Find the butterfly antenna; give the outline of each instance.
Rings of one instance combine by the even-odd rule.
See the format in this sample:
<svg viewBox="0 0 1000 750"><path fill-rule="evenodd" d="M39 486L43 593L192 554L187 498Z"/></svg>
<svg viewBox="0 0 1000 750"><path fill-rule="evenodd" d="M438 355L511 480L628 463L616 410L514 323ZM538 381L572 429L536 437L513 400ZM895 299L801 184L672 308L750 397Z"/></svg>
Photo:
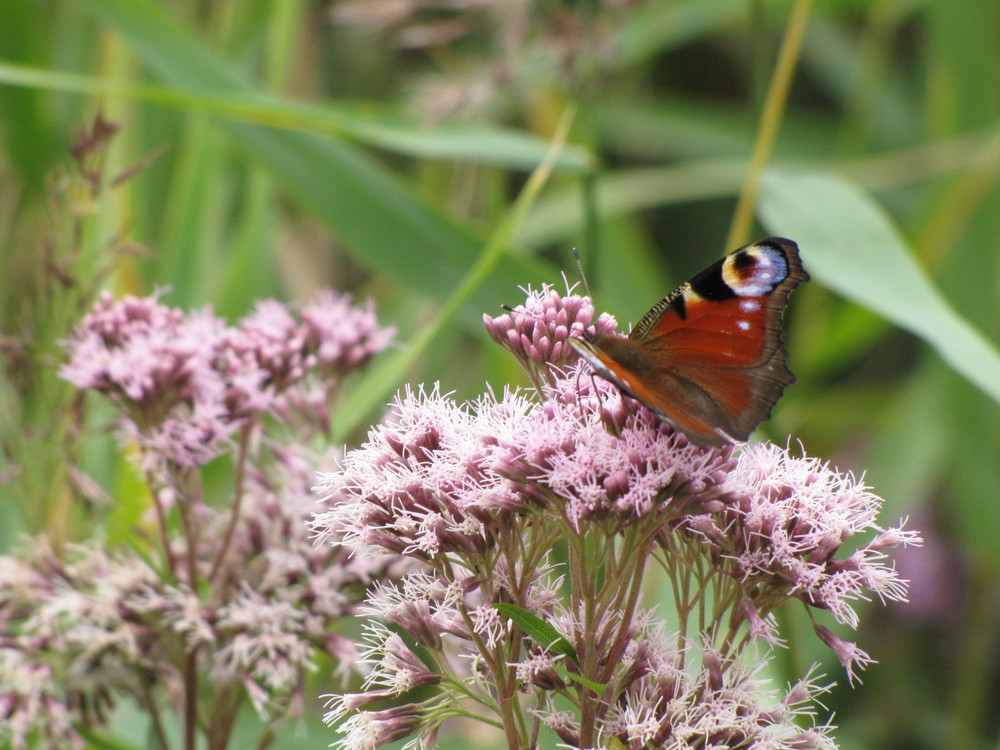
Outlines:
<svg viewBox="0 0 1000 750"><path fill-rule="evenodd" d="M572 252L577 265L580 277L588 297L593 298L583 267L580 254L577 248L573 248Z"/></svg>

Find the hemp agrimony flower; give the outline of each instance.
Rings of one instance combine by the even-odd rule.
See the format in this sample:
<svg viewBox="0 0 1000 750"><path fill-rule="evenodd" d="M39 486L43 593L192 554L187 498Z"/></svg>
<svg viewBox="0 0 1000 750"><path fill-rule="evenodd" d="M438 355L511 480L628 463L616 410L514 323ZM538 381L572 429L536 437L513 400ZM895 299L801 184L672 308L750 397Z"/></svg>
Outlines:
<svg viewBox="0 0 1000 750"><path fill-rule="evenodd" d="M436 388L405 389L363 446L346 454L338 471L322 475L317 490L327 505L312 523L322 540L354 546L361 555L401 554L422 564L397 582L379 582L370 592L363 612L370 617L362 657L369 674L362 693L331 696L326 719L340 731L339 748L372 748L409 735L411 748L433 746L442 723L453 717L475 718L502 730L509 748L536 748L541 731L550 731L572 748L833 748L829 726L815 723L814 697L823 690L811 672L780 695L767 689L760 652L782 643L773 611L792 600L852 628L858 622L851 601L861 598L901 599L906 587L885 559L883 549L919 541L914 533L874 525L880 500L849 475L769 444L734 447L697 446L638 403L576 363L568 338L583 330L611 331L613 320L595 315L590 300L545 288L508 315L485 319L490 336L515 354L532 376L533 390L488 393L471 404L458 404ZM850 678L871 659L818 622L815 630L845 664ZM673 592L669 602L645 602L643 583L655 564ZM837 557L849 539L855 551Z"/></svg>
<svg viewBox="0 0 1000 750"><path fill-rule="evenodd" d="M0 744L21 750L40 740L50 747L84 746L79 728L100 733L121 696L129 696L148 716L155 747L227 747L240 708L250 705L267 727L257 746L268 747L280 722L301 714L306 693L305 680L324 653L346 672L356 667L356 645L332 626L355 610L365 588L374 580L389 580L401 560L361 558L344 547L317 547L309 537L308 522L315 502L310 490L318 458L309 447L326 427L329 404L343 377L387 345L391 332L378 325L371 305L353 305L347 297L325 292L296 311L274 301L264 302L233 327L206 310L186 314L154 298L114 300L106 293L69 337L63 377L81 389L101 392L117 407L121 439L136 456L153 505L132 545L108 549L97 539L56 552L43 540L29 540L19 557L0 557ZM182 746L169 738L172 727L180 727Z"/></svg>

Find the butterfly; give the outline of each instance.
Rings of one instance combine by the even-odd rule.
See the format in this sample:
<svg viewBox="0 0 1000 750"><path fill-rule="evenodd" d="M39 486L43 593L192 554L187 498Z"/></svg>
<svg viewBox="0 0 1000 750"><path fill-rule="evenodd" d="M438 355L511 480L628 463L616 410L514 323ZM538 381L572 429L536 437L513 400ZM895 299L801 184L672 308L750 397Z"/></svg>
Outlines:
<svg viewBox="0 0 1000 750"><path fill-rule="evenodd" d="M747 440L758 424L769 418L773 406L795 378L786 363L782 317L790 291L810 278L803 268L796 243L785 238L771 237L740 247L689 280L648 311L628 336L583 333L569 342L596 373L636 399L698 444L722 445Z"/></svg>

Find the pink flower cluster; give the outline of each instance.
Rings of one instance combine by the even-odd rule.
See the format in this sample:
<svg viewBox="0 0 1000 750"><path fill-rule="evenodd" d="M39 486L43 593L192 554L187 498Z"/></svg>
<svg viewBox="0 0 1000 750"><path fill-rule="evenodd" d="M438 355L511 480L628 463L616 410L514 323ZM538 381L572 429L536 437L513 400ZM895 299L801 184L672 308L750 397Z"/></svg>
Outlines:
<svg viewBox="0 0 1000 750"><path fill-rule="evenodd" d="M483 315L484 325L492 339L515 355L539 386L543 383L553 384L559 379L558 370L577 361L578 356L569 344L569 339L585 332L592 334L609 335L615 333L617 326L616 320L605 312L596 317L591 298L568 293L565 297L561 295L550 285L544 285L541 291L527 290L527 302L498 317Z"/></svg>
<svg viewBox="0 0 1000 750"><path fill-rule="evenodd" d="M678 647L676 638L668 640L662 633L637 633L623 659L622 671L625 676L616 702L601 723L600 735L603 747L612 738L626 748L744 748L755 750L790 747L799 750L833 750L836 746L829 734L833 727L824 725L802 728L802 719L815 724L814 699L826 690L808 674L777 699L766 680L755 676L767 666L766 657L752 667L727 661L711 646L686 643ZM540 717L569 747L579 747L579 738L574 721L550 701Z"/></svg>
<svg viewBox="0 0 1000 750"><path fill-rule="evenodd" d="M346 674L357 665L354 643L334 630L337 622L352 613L372 580L397 577L399 558L366 559L343 547L317 547L309 537L308 520L314 508L311 486L318 459L306 446L327 428L327 403L343 377L387 344L390 331L378 325L371 305L353 306L348 297L325 292L296 312L274 301L264 302L232 328L206 310L188 314L163 306L156 297L115 301L105 294L66 342L69 360L60 374L77 387L103 392L117 407L126 440L139 444L152 504L150 517L128 547L110 553L96 540L55 553L43 539L30 542L18 557L0 557L0 744L20 750L43 740L51 747L83 746L77 726L99 732L122 693L148 713L159 744L168 747L163 714L173 711L190 747L200 731L214 747L225 747L241 706L249 703L268 727L261 748L280 721L301 714L307 676L322 653ZM229 478L221 461L210 482L202 467L221 454L232 455ZM228 498L211 496L220 486L232 493ZM156 525L157 538L144 533Z"/></svg>
<svg viewBox="0 0 1000 750"><path fill-rule="evenodd" d="M327 420L327 399L342 375L363 364L388 344L393 330L378 326L371 303L358 307L349 303L351 298L326 291L304 306L298 316L277 301L265 301L233 328L206 309L188 315L160 303L157 297L114 299L106 291L66 343L68 359L60 375L80 389L94 389L111 397L124 411L127 431L154 455L186 469L203 465L225 450L225 443L247 420L267 413L285 419L300 417L324 428Z"/></svg>
<svg viewBox="0 0 1000 750"><path fill-rule="evenodd" d="M40 541L19 557L0 558L0 660L0 736L23 748L31 731L43 731L61 737L76 737L71 722L83 721L89 727L104 721L119 692L148 698L161 689L178 696L183 688L177 658L185 653L198 654L199 672L216 688L242 689L263 720L300 713L306 672L314 670L319 653L335 656L344 670L354 667L355 644L332 630L331 625L354 611L361 593L372 580L390 575L399 561L359 559L343 548L315 546L308 535L307 520L315 505L309 490L311 468L294 475L287 472L281 484L258 475L251 481L231 546L231 561L214 597L196 593L186 583L167 580L135 552L108 553L99 543L76 546L69 555L57 556ZM229 519L225 511L203 507L200 512L203 530L195 564L201 580L206 580ZM174 539L173 552L183 560L190 554L183 539Z"/></svg>
<svg viewBox="0 0 1000 750"><path fill-rule="evenodd" d="M547 392L548 399L541 405L521 393L508 391L499 399L489 394L467 408L434 390L429 393L407 391L394 402L391 419L374 429L361 449L347 453L341 471L324 475L316 487L330 508L317 515L313 525L320 534L377 552L390 551L431 561L456 552L475 556L494 544L514 514L540 513L562 519L579 531L585 523L613 519L619 524L645 523L716 505L734 462L730 451L693 445L646 410L634 411L611 385L590 379L578 371ZM608 425L614 425L617 434L608 433Z"/></svg>
<svg viewBox="0 0 1000 750"><path fill-rule="evenodd" d="M744 448L726 489L734 500L714 513L691 517L685 526L705 543L715 569L739 582L743 608L754 627L754 633L775 644L779 640L773 624L762 616L789 598L799 599L810 607L829 611L837 621L856 629L859 617L850 602L875 596L884 602L905 600L906 584L888 562L884 550L921 543L918 533L897 528L882 529L875 523L882 500L850 474L841 474L813 457L794 457L774 444L759 444ZM853 644L843 642L828 629L817 625L817 633L835 651L853 681L855 667L862 668L872 660ZM875 536L842 557L836 557L845 543L873 532Z"/></svg>
<svg viewBox="0 0 1000 750"><path fill-rule="evenodd" d="M332 697L326 719L340 725L339 747L373 747L411 735L410 749L431 746L443 721L463 713L463 698L494 712L512 747L533 746L532 716L574 749L602 746L612 739L624 747L833 748L828 726L801 728L794 717L812 717L811 701L822 689L808 675L778 700L769 700L747 664L760 661L747 652L753 639L765 647L780 644L773 611L793 600L853 628L858 620L851 602L865 598L902 599L906 586L884 558L888 547L920 543L916 534L874 525L882 501L850 476L775 446L698 446L576 360L568 340L585 329L611 333L614 323L581 297L562 297L547 287L508 315L485 319L491 337L516 355L535 382L535 390L489 393L470 404L458 404L436 388L403 391L363 446L346 454L338 471L321 476L317 489L326 506L313 520L313 528L324 540L356 546L363 554L399 553L426 566L393 583L380 583L369 593L365 660L370 671L365 692ZM651 559L660 563L673 589L669 618L677 632L668 637L656 611L639 607L644 572ZM815 631L844 664L850 678L871 659L818 622ZM404 694L415 686L436 685L433 697L383 710L368 710L369 703ZM379 620L403 632L431 656L422 660Z"/></svg>

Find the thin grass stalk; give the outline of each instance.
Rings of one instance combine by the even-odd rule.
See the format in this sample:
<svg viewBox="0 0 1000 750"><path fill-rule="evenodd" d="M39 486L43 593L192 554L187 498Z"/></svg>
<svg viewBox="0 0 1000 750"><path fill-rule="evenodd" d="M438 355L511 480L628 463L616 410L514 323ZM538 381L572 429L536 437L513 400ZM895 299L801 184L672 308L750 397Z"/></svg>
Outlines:
<svg viewBox="0 0 1000 750"><path fill-rule="evenodd" d="M725 247L733 248L745 243L749 236L761 181L776 139L787 103L794 72L799 58L806 25L812 5L812 0L797 0L790 16L764 104L746 176L739 196Z"/></svg>

